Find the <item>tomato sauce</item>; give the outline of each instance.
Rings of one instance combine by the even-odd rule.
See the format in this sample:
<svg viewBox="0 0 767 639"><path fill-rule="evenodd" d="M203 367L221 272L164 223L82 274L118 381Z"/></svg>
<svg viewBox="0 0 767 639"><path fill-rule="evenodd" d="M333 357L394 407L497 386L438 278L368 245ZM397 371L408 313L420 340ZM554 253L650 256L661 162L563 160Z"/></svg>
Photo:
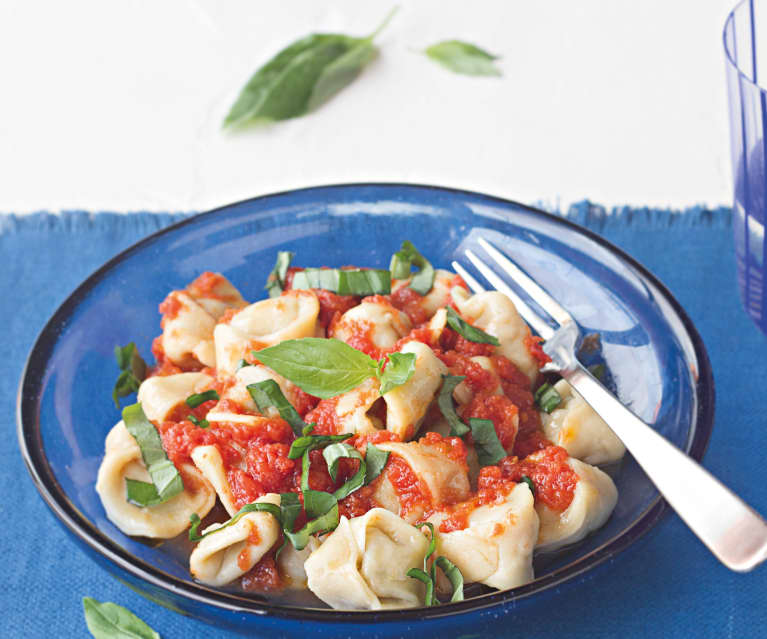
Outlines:
<svg viewBox="0 0 767 639"><path fill-rule="evenodd" d="M375 324L367 320L344 320L343 327L345 330L344 341L349 345L365 353L375 359L381 359L388 350L380 348L375 344L373 337L375 329ZM339 323L334 323L329 330L329 335L333 337Z"/></svg>
<svg viewBox="0 0 767 639"><path fill-rule="evenodd" d="M397 494L402 514L406 514L421 507L427 512L432 503L432 496L427 486L412 470L405 460L395 454L390 454L385 472L394 489Z"/></svg>
<svg viewBox="0 0 767 639"><path fill-rule="evenodd" d="M173 290L158 307L159 312L162 314L161 325L164 328L166 321L174 319L177 317L181 310L185 308L185 305L178 299L177 292Z"/></svg>
<svg viewBox="0 0 767 639"><path fill-rule="evenodd" d="M284 586L283 581L281 577L274 556L274 552L270 552L263 556L257 564L241 578L241 585L244 591L251 592L266 593L281 590ZM283 542L279 541L277 547Z"/></svg>
<svg viewBox="0 0 767 639"><path fill-rule="evenodd" d="M446 533L467 528L469 524L468 520L472 512L483 505L502 503L505 498L518 483L514 480L504 477L501 470L498 466L486 466L480 472L479 488L476 495L470 499L446 508L442 511L447 513L447 517L441 522L439 528L440 532Z"/></svg>
<svg viewBox="0 0 767 639"><path fill-rule="evenodd" d="M336 412L338 401L338 397L320 400L316 406L305 414L304 419L307 423L315 423L313 434L320 434L325 435L340 434L339 429L341 427L340 418Z"/></svg>
<svg viewBox="0 0 767 639"><path fill-rule="evenodd" d="M320 306L318 321L326 329L346 312L360 303L360 299L358 296L344 295L339 295L329 291L321 289L312 289L317 296Z"/></svg>
<svg viewBox="0 0 767 639"><path fill-rule="evenodd" d="M470 418L487 419L492 421L499 440L505 450L510 451L514 444L518 430L519 409L510 399L503 395L479 393L473 397L471 401L462 411L463 420L468 423Z"/></svg>
<svg viewBox="0 0 767 639"><path fill-rule="evenodd" d="M538 368L542 368L546 364L552 360L542 349L543 338L537 336L529 335L524 338L524 344L529 353L538 363Z"/></svg>
<svg viewBox="0 0 767 639"><path fill-rule="evenodd" d="M466 462L467 450L463 440L459 437L443 437L439 434L435 432L427 432L424 437L419 439L419 444L425 445L438 450L440 454L460 464L465 470L469 470Z"/></svg>
<svg viewBox="0 0 767 639"><path fill-rule="evenodd" d="M220 274L206 271L196 278L192 283L187 286L187 290L193 297L215 299L227 302L238 301L238 297L233 295L223 295L217 292L218 287L227 284L227 280Z"/></svg>
<svg viewBox="0 0 767 639"><path fill-rule="evenodd" d="M155 366L149 367L147 377L160 376L166 376L184 372L182 369L169 360L165 354L162 342L162 336L158 336L153 341L151 351L156 361Z"/></svg>
<svg viewBox="0 0 767 639"><path fill-rule="evenodd" d="M429 320L429 314L423 307L423 301L424 297L407 286L403 286L390 295L391 304L396 308L404 312L410 319L413 325L417 326Z"/></svg>
<svg viewBox="0 0 767 639"><path fill-rule="evenodd" d="M451 375L462 375L466 377L466 383L474 393L480 392L484 389L493 389L496 384L496 379L492 372L486 370L477 363L470 360L467 356L455 351L435 351L435 353L448 368Z"/></svg>

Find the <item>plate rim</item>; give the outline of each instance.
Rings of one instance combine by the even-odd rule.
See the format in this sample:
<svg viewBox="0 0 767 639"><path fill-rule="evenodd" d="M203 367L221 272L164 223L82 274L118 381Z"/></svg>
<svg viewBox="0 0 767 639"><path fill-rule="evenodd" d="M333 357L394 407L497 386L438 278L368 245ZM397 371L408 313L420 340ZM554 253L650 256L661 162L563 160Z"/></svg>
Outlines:
<svg viewBox="0 0 767 639"><path fill-rule="evenodd" d="M16 406L17 437L24 462L38 492L61 524L73 534L76 539L132 576L177 596L227 611L294 620L339 623L379 623L441 618L503 605L523 599L575 578L624 550L656 526L671 508L659 494L637 518L631 526L589 553L545 576L517 588L490 592L463 601L440 606L374 611L329 610L267 603L233 593L218 591L174 577L134 556L92 525L69 500L59 485L43 451L38 415L39 392L41 376L31 374L45 369L50 352L58 337L57 326L76 308L80 301L114 266L159 237L207 217L211 217L234 207L264 200L314 191L341 190L360 188L406 189L447 193L488 200L505 208L510 206L545 218L593 241L619 258L655 286L681 322L692 344L698 363L697 379L695 384L697 404L695 428L688 438L687 454L700 463L706 451L714 424L715 390L712 368L703 340L689 316L664 283L633 257L601 236L563 216L545 211L507 198L454 187L404 182L353 182L321 185L285 190L244 199L189 216L152 233L119 252L87 276L63 301L44 324L28 353L19 382ZM274 215L269 211L262 211L257 217Z"/></svg>

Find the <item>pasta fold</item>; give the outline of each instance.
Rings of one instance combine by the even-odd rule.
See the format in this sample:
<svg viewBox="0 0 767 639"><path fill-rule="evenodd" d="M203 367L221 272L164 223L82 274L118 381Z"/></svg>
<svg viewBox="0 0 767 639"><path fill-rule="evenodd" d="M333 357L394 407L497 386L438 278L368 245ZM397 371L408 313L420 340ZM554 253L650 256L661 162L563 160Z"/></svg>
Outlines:
<svg viewBox="0 0 767 639"><path fill-rule="evenodd" d="M207 374L194 372L189 372L165 376L154 376L143 381L138 389L137 401L141 403L143 411L150 421L160 423L166 420L168 416L175 407L186 400L190 395L201 392L211 386L213 378Z"/></svg>

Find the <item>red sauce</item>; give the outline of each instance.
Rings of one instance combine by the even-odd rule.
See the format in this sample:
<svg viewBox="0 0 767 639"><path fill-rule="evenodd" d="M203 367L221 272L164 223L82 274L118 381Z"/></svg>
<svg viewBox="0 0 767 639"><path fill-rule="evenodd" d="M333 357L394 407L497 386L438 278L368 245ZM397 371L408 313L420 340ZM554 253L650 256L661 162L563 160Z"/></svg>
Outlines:
<svg viewBox="0 0 767 639"><path fill-rule="evenodd" d="M423 301L424 297L407 286L403 286L391 294L390 299L393 306L402 311L409 317L415 327L429 320L429 314L423 307Z"/></svg>
<svg viewBox="0 0 767 639"><path fill-rule="evenodd" d="M257 526L250 525L250 531L248 536L246 545L239 554L237 558L237 564L241 571L248 571L250 567L250 545L258 545L261 540L260 534Z"/></svg>
<svg viewBox="0 0 767 639"><path fill-rule="evenodd" d="M222 316L218 319L217 324L229 324L234 316L242 310L242 308L227 308Z"/></svg>
<svg viewBox="0 0 767 639"><path fill-rule="evenodd" d="M372 485L367 485L357 490L346 497L339 502L339 515L349 518L361 516L373 508L377 507L378 503L372 498L376 488Z"/></svg>
<svg viewBox="0 0 767 639"><path fill-rule="evenodd" d="M491 356L496 348L491 344L476 343L468 340L455 331L448 327L442 331L440 338L440 345L443 350L454 350L469 357L478 356Z"/></svg>
<svg viewBox="0 0 767 639"><path fill-rule="evenodd" d="M426 445L438 450L440 454L460 464L466 470L468 470L466 459L467 451L464 443L462 439L458 437L443 437L435 432L427 432L424 437L419 439L419 444Z"/></svg>
<svg viewBox="0 0 767 639"><path fill-rule="evenodd" d="M387 349L381 349L374 342L373 335L375 328L375 324L367 320L344 320L342 324L344 331L344 341L351 346L367 354L374 359L381 359L387 351ZM331 327L329 331L329 336L334 336L339 325L336 321Z"/></svg>
<svg viewBox="0 0 767 639"><path fill-rule="evenodd" d="M316 423L313 434L340 434L340 419L336 412L338 397L327 399L323 399L311 410L305 414L304 419L307 423Z"/></svg>
<svg viewBox="0 0 767 639"><path fill-rule="evenodd" d="M199 276L187 287L187 291L194 297L213 299L220 300L226 302L238 301L237 297L233 295L223 295L217 292L218 287L227 284L226 280L221 274L210 272L204 272Z"/></svg>
<svg viewBox="0 0 767 639"><path fill-rule="evenodd" d="M428 488L422 480L418 478L407 463L399 456L392 453L389 457L386 467L386 475L398 496L398 500L404 515L420 507L427 510L431 504L432 497Z"/></svg>
<svg viewBox="0 0 767 639"><path fill-rule="evenodd" d="M542 349L543 338L537 336L529 335L524 338L524 344L530 354L537 362L540 369L542 367L547 363L551 361L551 359Z"/></svg>
<svg viewBox="0 0 767 639"><path fill-rule="evenodd" d="M159 376L166 376L179 373L184 372L182 369L169 360L165 354L162 342L162 336L158 336L153 341L151 350L156 362L155 366L149 368L148 377Z"/></svg>
<svg viewBox="0 0 767 639"><path fill-rule="evenodd" d="M399 437L393 432L385 430L381 430L371 433L357 434L345 442L353 446L364 455L367 447L368 443L375 445L385 442L394 441L401 441Z"/></svg>
<svg viewBox="0 0 767 639"><path fill-rule="evenodd" d="M501 444L508 451L512 450L518 429L518 407L510 399L503 395L479 393L475 395L469 404L463 409L462 414L463 419L468 422L469 418L488 419L492 421Z"/></svg>
<svg viewBox="0 0 767 639"><path fill-rule="evenodd" d="M228 470L227 475L227 483L233 496L235 508L239 509L246 504L254 501L267 492L259 482L246 472L235 467Z"/></svg>
<svg viewBox="0 0 767 639"><path fill-rule="evenodd" d="M339 317L348 310L356 306L360 303L360 298L356 296L346 295L339 295L329 291L321 289L312 289L318 299L320 306L320 310L318 319L320 324L327 329L335 319Z"/></svg>
<svg viewBox="0 0 767 639"><path fill-rule="evenodd" d="M300 464L300 460L288 459L289 443L271 443L265 444L260 440L250 441L246 455L246 464L249 475L260 484L264 492L285 492L286 487L293 488L293 477L296 466Z"/></svg>
<svg viewBox="0 0 767 639"><path fill-rule="evenodd" d="M181 310L185 308L184 304L178 299L176 291L172 291L158 307L159 312L163 315L161 322L161 326L164 327L166 321L171 320L176 318Z"/></svg>
<svg viewBox="0 0 767 639"><path fill-rule="evenodd" d="M436 351L434 352L448 368L451 375L462 375L466 377L466 382L474 393L476 393L484 389L493 389L496 384L496 379L492 372L486 370L476 363L471 361L468 357L455 351L448 351L444 352Z"/></svg>
<svg viewBox="0 0 767 639"><path fill-rule="evenodd" d="M209 400L201 404L193 409L188 406L185 401L179 402L168 414L165 421L174 422L185 421L191 414L199 420L203 419L207 414L216 404L218 400Z"/></svg>
<svg viewBox="0 0 767 639"><path fill-rule="evenodd" d="M442 511L447 513L447 517L440 523L439 530L446 533L467 528L469 524L468 519L472 512L479 507L490 504L501 503L509 492L516 486L517 482L503 477L501 469L497 466L489 466L483 468L480 473L481 483L479 489L474 497L463 502L447 507Z"/></svg>
<svg viewBox="0 0 767 639"><path fill-rule="evenodd" d="M274 557L274 553L269 552L248 572L241 579L241 585L244 591L253 592L265 593L281 590L284 586Z"/></svg>

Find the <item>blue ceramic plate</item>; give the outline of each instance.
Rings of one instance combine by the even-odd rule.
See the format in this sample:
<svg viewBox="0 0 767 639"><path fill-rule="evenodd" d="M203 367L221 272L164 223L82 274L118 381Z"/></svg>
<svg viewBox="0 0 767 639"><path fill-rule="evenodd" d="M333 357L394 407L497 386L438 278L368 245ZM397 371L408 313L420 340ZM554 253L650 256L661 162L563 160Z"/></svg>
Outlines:
<svg viewBox="0 0 767 639"><path fill-rule="evenodd" d="M63 304L44 328L30 355L20 388L18 415L20 447L38 490L59 519L92 557L123 580L160 603L217 624L266 634L304 636L308 620L315 634L329 636L358 632L395 636L415 627L422 636L450 636L489 628L516 607L564 595L548 590L576 577L619 552L657 523L667 506L630 456L615 473L620 500L607 525L573 548L537 562L536 581L510 591L477 590L464 602L433 608L375 612L343 612L276 604L255 596L220 591L195 583L189 576L186 558L166 544L152 547L122 534L106 517L94 488L106 433L119 418L110 396L116 373L112 347L134 340L145 355L160 329L157 307L169 290L182 288L204 270L222 271L250 301L264 297L263 283L279 249L295 250L297 264L337 266L349 264L384 267L403 239L411 239L435 266L447 267L483 235L505 250L574 315L584 333L600 332L604 358L621 401L694 458L700 460L712 428L714 395L711 371L703 344L691 321L663 285L631 258L596 235L558 217L514 203L474 193L430 187L386 184L330 186L282 193L246 201L196 216L152 235L114 258L90 277Z"/></svg>

